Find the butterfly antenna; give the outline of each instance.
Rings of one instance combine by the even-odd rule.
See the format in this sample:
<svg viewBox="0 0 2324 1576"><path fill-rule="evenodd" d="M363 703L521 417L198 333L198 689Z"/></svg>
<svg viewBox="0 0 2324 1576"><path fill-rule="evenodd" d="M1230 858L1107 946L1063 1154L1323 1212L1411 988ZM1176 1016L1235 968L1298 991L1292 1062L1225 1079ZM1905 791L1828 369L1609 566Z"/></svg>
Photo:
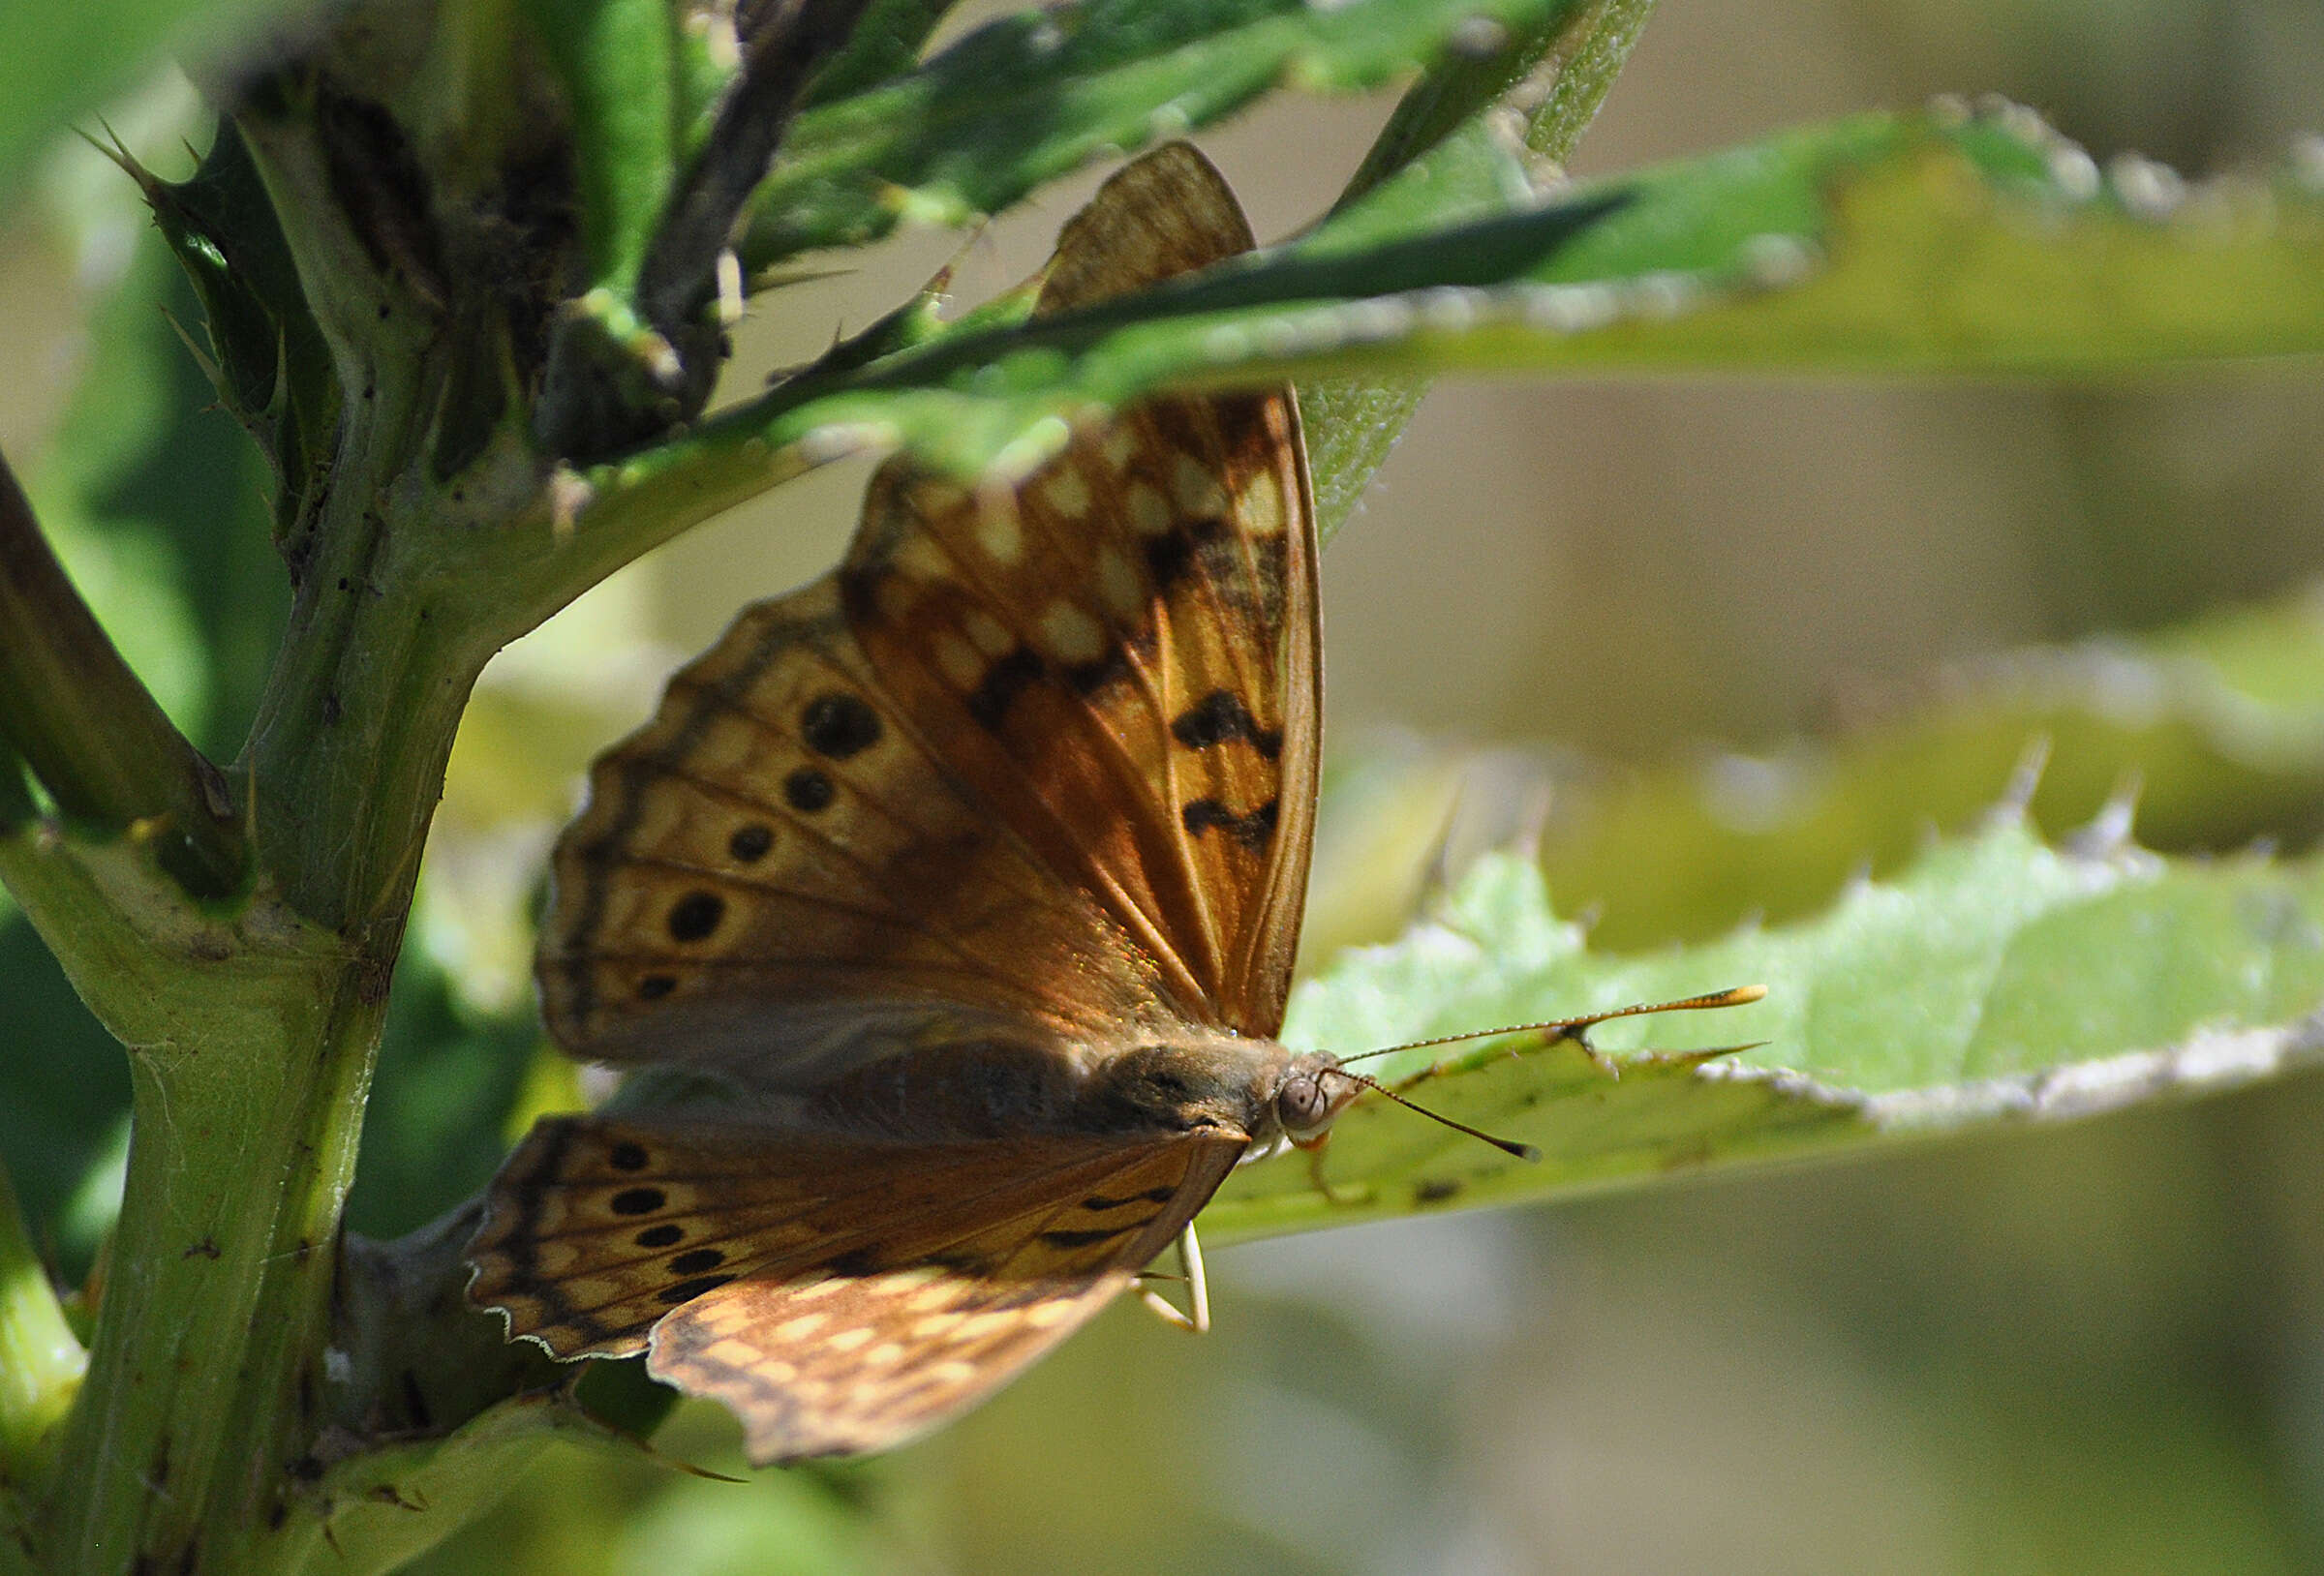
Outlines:
<svg viewBox="0 0 2324 1576"><path fill-rule="evenodd" d="M1531 1162L1539 1162L1541 1152L1532 1145L1496 1137L1411 1101L1365 1075L1347 1072L1342 1066L1325 1069L1327 1073L1342 1077L1379 1094L1403 1106L1458 1132L1485 1142L1514 1157Z"/></svg>
<svg viewBox="0 0 2324 1576"><path fill-rule="evenodd" d="M1341 1065L1410 1050L1516 1033L1544 1032L1555 1038L1577 1038L1588 1028L1615 1018L1678 1011L1713 1009L1745 1005L1764 999L1768 987L1757 984L1682 999L1653 1004L1637 1004L1576 1017L1503 1026L1416 1041L1366 1051L1341 1058Z"/></svg>

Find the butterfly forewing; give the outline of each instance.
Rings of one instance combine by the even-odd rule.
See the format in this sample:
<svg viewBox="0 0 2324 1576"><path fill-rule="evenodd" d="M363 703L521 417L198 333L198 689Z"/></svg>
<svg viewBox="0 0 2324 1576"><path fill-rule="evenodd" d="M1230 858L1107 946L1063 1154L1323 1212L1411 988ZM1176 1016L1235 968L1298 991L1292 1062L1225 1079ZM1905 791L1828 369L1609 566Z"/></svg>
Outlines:
<svg viewBox="0 0 2324 1576"><path fill-rule="evenodd" d="M1079 1034L1114 1027L1150 1006L1153 975L1088 898L1060 883L1021 840L967 795L895 700L872 681L829 582L747 611L715 649L676 676L656 720L596 763L589 805L558 846L556 899L544 927L538 969L548 1022L565 1045L595 1059L748 1063L757 1081L798 1083L898 1047L942 1008Z"/></svg>
<svg viewBox="0 0 2324 1576"><path fill-rule="evenodd" d="M1156 965L1180 1015L1268 1037L1278 1031L1309 857L1320 688L1313 528L1295 403L1284 393L1152 400L1088 432L1021 486L965 488L899 460L876 476L841 582L848 618L882 682L926 731L941 758L984 790L995 812L1064 878L1090 894ZM1078 305L1247 248L1250 233L1216 179L1190 150L1167 150L1119 176L1133 188L1092 205L1102 227L1120 206L1142 225L1143 246L1088 262L1071 256L1089 216L1070 227L1039 310ZM1155 184L1202 191L1201 200L1157 202Z"/></svg>

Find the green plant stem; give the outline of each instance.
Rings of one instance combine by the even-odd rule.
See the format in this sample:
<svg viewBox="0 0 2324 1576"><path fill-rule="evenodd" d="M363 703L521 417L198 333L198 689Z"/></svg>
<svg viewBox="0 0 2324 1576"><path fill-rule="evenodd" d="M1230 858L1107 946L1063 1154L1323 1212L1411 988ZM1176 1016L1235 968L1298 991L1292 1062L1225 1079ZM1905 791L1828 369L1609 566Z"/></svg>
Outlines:
<svg viewBox="0 0 2324 1576"><path fill-rule="evenodd" d="M68 817L110 830L152 824L165 865L199 896L220 896L239 883L246 856L225 779L177 730L118 652L51 553L13 470L0 459L0 734L14 745Z"/></svg>
<svg viewBox="0 0 2324 1576"><path fill-rule="evenodd" d="M322 1379L314 1360L327 1317L338 1210L351 1175L369 1056L383 1005L331 985L319 971L285 971L262 996L243 984L203 1004L207 1042L240 1027L243 1053L232 1068L202 1054L143 1053L133 1059L134 1140L91 1368L55 1479L52 1561L58 1572L112 1573L146 1568L267 1569L263 1560L209 1558L261 1536L280 1496L296 1491L305 1425Z"/></svg>
<svg viewBox="0 0 2324 1576"><path fill-rule="evenodd" d="M128 1177L90 1371L52 1488L59 1569L90 1573L182 1567L257 1572L300 1568L296 1501L321 1474L320 1425L332 1407L326 1363L340 1227L387 993L425 833L461 710L496 637L480 607L498 589L461 572L462 529L443 522L443 500L414 479L424 370L377 379L363 420L346 428L283 650L242 761L260 877L249 904L207 935L192 969L178 948L156 948L146 996L162 1004L152 1020L116 1002L98 1011L132 1048L134 1115ZM36 892L32 902L69 932L69 894ZM57 860L31 871L65 884L85 866Z"/></svg>
<svg viewBox="0 0 2324 1576"><path fill-rule="evenodd" d="M31 795L22 759L4 738L0 736L0 835L4 835L37 818L38 807Z"/></svg>
<svg viewBox="0 0 2324 1576"><path fill-rule="evenodd" d="M63 1316L46 1268L27 1236L7 1173L0 1168L0 1494L15 1501L47 1451L49 1430L63 1418L86 1365L86 1355Z"/></svg>

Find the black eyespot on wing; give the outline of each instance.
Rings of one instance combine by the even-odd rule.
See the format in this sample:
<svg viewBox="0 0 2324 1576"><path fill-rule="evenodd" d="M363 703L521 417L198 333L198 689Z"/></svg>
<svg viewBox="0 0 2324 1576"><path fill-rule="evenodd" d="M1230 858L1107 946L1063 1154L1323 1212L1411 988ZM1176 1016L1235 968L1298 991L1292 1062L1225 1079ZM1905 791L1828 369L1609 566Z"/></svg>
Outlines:
<svg viewBox="0 0 2324 1576"><path fill-rule="evenodd" d="M669 1260L667 1266L670 1272L683 1276L690 1276L720 1267L725 1259L724 1252L715 1248L701 1248L680 1254Z"/></svg>
<svg viewBox="0 0 2324 1576"><path fill-rule="evenodd" d="M608 1207L616 1214L636 1215L651 1213L663 1207L667 1197L661 1189L651 1187L638 1187L625 1190L611 1197Z"/></svg>
<svg viewBox="0 0 2324 1576"><path fill-rule="evenodd" d="M1182 745L1202 751L1235 740L1248 742L1266 759L1278 758L1283 741L1282 730L1262 728L1240 698L1226 688L1215 689L1181 713L1172 724L1172 734Z"/></svg>
<svg viewBox="0 0 2324 1576"><path fill-rule="evenodd" d="M729 1274L715 1274L699 1276L673 1284L660 1289L657 1294L657 1300L672 1306L688 1301L734 1280L736 1276Z"/></svg>
<svg viewBox="0 0 2324 1576"><path fill-rule="evenodd" d="M1078 695L1086 697L1128 676L1130 669L1126 653L1117 646L1109 650L1105 655L1090 662L1078 664L1067 669L1065 675L1068 683Z"/></svg>
<svg viewBox="0 0 2324 1576"><path fill-rule="evenodd" d="M732 857L742 863L753 863L765 857L771 850L774 838L772 829L763 824L754 823L738 828L730 837L728 847Z"/></svg>
<svg viewBox="0 0 2324 1576"><path fill-rule="evenodd" d="M698 891L687 894L674 904L667 917L667 927L672 939L681 943L691 943L706 939L716 931L723 917L726 905L723 898L714 893Z"/></svg>
<svg viewBox="0 0 2324 1576"><path fill-rule="evenodd" d="M675 989L677 982L673 976L657 974L642 977L637 984L636 992L639 999L645 1001L656 1001L667 996Z"/></svg>
<svg viewBox="0 0 2324 1576"><path fill-rule="evenodd" d="M834 690L810 701L801 717L801 735L810 748L835 761L847 759L877 743L884 730L876 712L857 695Z"/></svg>
<svg viewBox="0 0 2324 1576"><path fill-rule="evenodd" d="M1044 665L1039 653L1021 646L993 663L965 703L971 716L988 731L997 731L1018 695L1043 676Z"/></svg>
<svg viewBox="0 0 2324 1576"><path fill-rule="evenodd" d="M635 1171L645 1168L650 1163L650 1155L642 1145L629 1141L623 1141L614 1145L608 1154L608 1163L615 1170Z"/></svg>
<svg viewBox="0 0 2324 1576"><path fill-rule="evenodd" d="M1105 1212L1141 1201L1146 1201L1159 1204L1168 1202L1176 1196L1177 1188L1171 1185L1164 1185L1137 1194L1118 1197L1093 1195L1083 1199L1080 1207L1089 1212Z"/></svg>
<svg viewBox="0 0 2324 1576"><path fill-rule="evenodd" d="M1186 576L1194 561L1195 544L1184 535L1175 533L1150 540L1147 549L1147 567L1153 584L1159 593L1168 593Z"/></svg>
<svg viewBox="0 0 2324 1576"><path fill-rule="evenodd" d="M805 813L815 813L827 807L836 796L836 790L831 778L821 771L810 767L803 767L793 771L784 780L783 789L786 801L793 808Z"/></svg>
<svg viewBox="0 0 2324 1576"><path fill-rule="evenodd" d="M832 1275L844 1278L857 1278L872 1274L879 1268L880 1259L876 1251L868 1247L841 1254L826 1261L822 1267Z"/></svg>
<svg viewBox="0 0 2324 1576"><path fill-rule="evenodd" d="M664 1224L641 1229L632 1239L636 1246L652 1249L657 1249L674 1245L684 1238L684 1228L675 1224Z"/></svg>
<svg viewBox="0 0 2324 1576"><path fill-rule="evenodd" d="M1215 829L1222 830L1250 849L1263 849L1273 833L1279 815L1279 802L1270 800L1250 811L1238 814L1215 799L1206 798L1188 802L1181 813L1182 824L1190 834L1200 836Z"/></svg>
<svg viewBox="0 0 2324 1576"><path fill-rule="evenodd" d="M1061 1248L1076 1248L1089 1246L1110 1240L1141 1227L1147 1222L1138 1221L1112 1227L1088 1229L1060 1229L1042 1232L1039 1238L1046 1245Z"/></svg>

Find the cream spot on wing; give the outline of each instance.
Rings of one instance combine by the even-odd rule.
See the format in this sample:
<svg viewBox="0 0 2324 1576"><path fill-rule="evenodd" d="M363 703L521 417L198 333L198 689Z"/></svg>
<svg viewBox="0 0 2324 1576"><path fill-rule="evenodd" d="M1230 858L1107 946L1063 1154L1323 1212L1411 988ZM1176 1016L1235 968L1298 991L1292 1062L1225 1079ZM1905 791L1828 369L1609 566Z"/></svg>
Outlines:
<svg viewBox="0 0 2324 1576"><path fill-rule="evenodd" d="M872 1339L872 1331L867 1327L859 1327L842 1331L828 1337L822 1344L828 1349L844 1352L865 1345Z"/></svg>
<svg viewBox="0 0 2324 1576"><path fill-rule="evenodd" d="M928 1379L938 1383L953 1385L968 1382L976 1378L978 1371L974 1365L963 1361L949 1361L934 1365L926 1371Z"/></svg>
<svg viewBox="0 0 2324 1576"><path fill-rule="evenodd" d="M997 1311L978 1314L966 1318L954 1333L953 1341L963 1344L972 1342L998 1331L1018 1326L1022 1321L1022 1316L1015 1312Z"/></svg>
<svg viewBox="0 0 2324 1576"><path fill-rule="evenodd" d="M910 490L911 504L924 517L939 517L959 510L969 501L967 490L947 479L931 477L913 483Z"/></svg>
<svg viewBox="0 0 2324 1576"><path fill-rule="evenodd" d="M979 500L975 530L976 541L994 561L1005 565L1018 562L1023 553L1023 537L1014 494L996 492Z"/></svg>
<svg viewBox="0 0 2324 1576"><path fill-rule="evenodd" d="M784 1288L794 1301L820 1297L838 1291L850 1283L832 1277L817 1275L791 1282Z"/></svg>
<svg viewBox="0 0 2324 1576"><path fill-rule="evenodd" d="M1066 463L1038 484L1040 492L1046 502L1065 519L1078 522L1086 518L1090 502L1090 490L1077 468Z"/></svg>
<svg viewBox="0 0 2324 1576"><path fill-rule="evenodd" d="M765 1354L749 1343L729 1337L717 1341L703 1351L703 1359L736 1369L756 1369Z"/></svg>
<svg viewBox="0 0 2324 1576"><path fill-rule="evenodd" d="M1073 1304L1063 1301L1041 1302L1024 1311L1023 1318L1027 1324L1038 1329L1051 1328L1070 1318L1075 1311Z"/></svg>
<svg viewBox="0 0 2324 1576"><path fill-rule="evenodd" d="M1213 472L1191 456L1181 453L1175 458L1172 484L1175 499L1186 517L1199 520L1215 518L1225 514L1226 502L1224 492Z"/></svg>
<svg viewBox="0 0 2324 1576"><path fill-rule="evenodd" d="M1116 426L1108 430L1100 444L1100 452L1107 463L1116 472L1125 470L1138 451L1140 444L1137 435L1126 426Z"/></svg>
<svg viewBox="0 0 2324 1576"><path fill-rule="evenodd" d="M886 1273L880 1276L881 1289L891 1294L902 1294L929 1285L946 1277L947 1271L935 1265L924 1264Z"/></svg>
<svg viewBox="0 0 2324 1576"><path fill-rule="evenodd" d="M787 1384L799 1379L799 1371L795 1365L779 1359L768 1359L755 1365L753 1372L768 1381L778 1384Z"/></svg>
<svg viewBox="0 0 2324 1576"><path fill-rule="evenodd" d="M1135 620L1145 609L1146 601L1144 586L1137 571L1126 557L1111 544L1099 550L1095 566L1100 596L1109 611L1121 621Z"/></svg>
<svg viewBox="0 0 2324 1576"><path fill-rule="evenodd" d="M928 1314L915 1321L910 1328L910 1334L919 1339L931 1339L943 1334L962 1322L967 1316L958 1311Z"/></svg>
<svg viewBox="0 0 2324 1576"><path fill-rule="evenodd" d="M963 693L972 692L982 681L987 668L986 659L961 636L947 630L938 633L934 641L934 652L939 669L950 683Z"/></svg>
<svg viewBox="0 0 2324 1576"><path fill-rule="evenodd" d="M995 658L1008 654L1016 646L1015 639L999 621L981 609L972 609L963 618L963 626L969 638L987 657Z"/></svg>
<svg viewBox="0 0 2324 1576"><path fill-rule="evenodd" d="M1060 600L1052 602L1041 616L1039 627L1046 649L1058 662L1074 665L1086 664L1096 660L1104 652L1104 636L1101 627L1089 614L1073 604Z"/></svg>
<svg viewBox="0 0 2324 1576"><path fill-rule="evenodd" d="M934 538L925 533L915 532L904 539L897 548L890 561L894 567L922 581L936 582L947 580L953 575L951 562Z"/></svg>
<svg viewBox="0 0 2324 1576"><path fill-rule="evenodd" d="M1175 517L1168 502L1154 487L1143 480L1130 483L1126 500L1130 523L1135 530L1148 536L1160 536L1170 532L1175 523Z"/></svg>
<svg viewBox="0 0 2324 1576"><path fill-rule="evenodd" d="M786 1343L800 1340L810 1334L827 1320L828 1316L822 1313L810 1313L793 1318L774 1327L770 1333L776 1339Z"/></svg>
<svg viewBox="0 0 2324 1576"><path fill-rule="evenodd" d="M860 1360L867 1367L891 1367L902 1357L904 1349L901 1345L890 1342L874 1346L865 1352Z"/></svg>
<svg viewBox="0 0 2324 1576"><path fill-rule="evenodd" d="M1270 472L1262 471L1252 477L1240 496L1240 511L1245 527L1252 534L1264 536L1279 534L1285 528L1285 513L1282 490L1278 478Z"/></svg>
<svg viewBox="0 0 2324 1576"><path fill-rule="evenodd" d="M917 1313L946 1308L956 1300L959 1290L947 1281L943 1284L933 1285L913 1294L906 1305Z"/></svg>
<svg viewBox="0 0 2324 1576"><path fill-rule="evenodd" d="M750 1316L730 1302L709 1304L700 1317L711 1328L722 1335L731 1335L747 1326Z"/></svg>

